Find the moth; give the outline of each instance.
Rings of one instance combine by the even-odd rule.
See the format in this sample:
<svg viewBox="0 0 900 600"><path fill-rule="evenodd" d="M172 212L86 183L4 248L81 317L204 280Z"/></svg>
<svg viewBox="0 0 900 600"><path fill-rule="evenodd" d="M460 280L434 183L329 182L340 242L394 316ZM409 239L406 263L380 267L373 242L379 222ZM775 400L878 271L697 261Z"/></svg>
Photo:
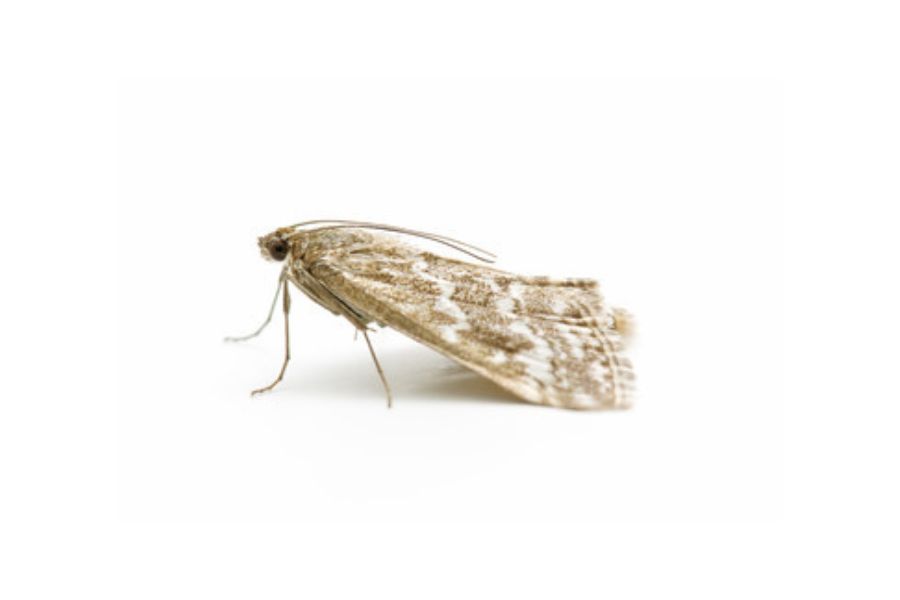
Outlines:
<svg viewBox="0 0 900 600"><path fill-rule="evenodd" d="M284 318L285 349L281 370L270 385L251 391L252 395L272 390L282 379L290 359L289 320L291 284L323 308L349 321L365 340L391 407L392 393L370 339L373 325L390 327L487 378L526 402L575 409L625 408L631 404L634 376L631 362L622 354L633 325L629 312L606 306L595 280L523 276L429 252L401 241L400 236L414 236L444 245L485 263L493 262L495 256L472 245L439 235L374 223L336 220L315 220L280 228L257 239L263 258L283 264L274 298L264 323L250 335L225 339L239 342L256 336L270 323L281 293Z"/></svg>

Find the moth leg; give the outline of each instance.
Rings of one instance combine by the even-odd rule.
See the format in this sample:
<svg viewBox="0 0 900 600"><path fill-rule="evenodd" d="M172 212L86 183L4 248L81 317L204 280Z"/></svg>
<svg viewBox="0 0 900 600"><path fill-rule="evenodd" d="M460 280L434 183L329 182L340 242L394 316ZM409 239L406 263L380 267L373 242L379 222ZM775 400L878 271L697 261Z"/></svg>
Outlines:
<svg viewBox="0 0 900 600"><path fill-rule="evenodd" d="M382 383L387 396L387 404L388 408L392 408L392 394L389 386L379 361L369 338L367 330L363 328L358 329L362 332Z"/></svg>
<svg viewBox="0 0 900 600"><path fill-rule="evenodd" d="M272 390L282 379L290 359L289 317L290 305L290 297L288 287L288 280L282 277L283 293L284 334L285 344L285 351L284 360L280 371L275 380L270 384L262 388L256 389L251 392L251 396Z"/></svg>
<svg viewBox="0 0 900 600"><path fill-rule="evenodd" d="M259 335L271 321L282 285L285 280L286 272L282 271L276 286L276 291L266 318L260 327L254 332L247 335L233 337L231 336L223 338L225 342L239 342L251 339Z"/></svg>

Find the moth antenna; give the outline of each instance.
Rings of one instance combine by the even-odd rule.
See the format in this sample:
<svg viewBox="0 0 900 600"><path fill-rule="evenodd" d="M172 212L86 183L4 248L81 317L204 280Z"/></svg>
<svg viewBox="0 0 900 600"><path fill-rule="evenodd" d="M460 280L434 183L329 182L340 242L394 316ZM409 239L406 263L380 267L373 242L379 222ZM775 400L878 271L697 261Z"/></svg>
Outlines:
<svg viewBox="0 0 900 600"><path fill-rule="evenodd" d="M442 244L487 263L493 263L496 259L496 255L488 251L468 243L442 235L377 223L345 220L332 220L315 220L298 223L291 227L295 228L312 225L331 223L336 224L325 227L321 227L317 229L358 228L364 228L382 230L415 236Z"/></svg>
<svg viewBox="0 0 900 600"><path fill-rule="evenodd" d="M496 255L488 251L468 243L442 235L383 224L369 222L345 220L328 220L313 220L300 223L290 226L294 229L310 225L333 224L316 229L363 228L381 230L423 238L447 246L483 262L492 263L496 261Z"/></svg>
<svg viewBox="0 0 900 600"><path fill-rule="evenodd" d="M355 227L379 229L417 236L424 236L433 241L446 241L484 255L489 258L496 259L496 255L491 252L468 243L448 237L443 235L378 223L361 221L330 219L323 219L321 220L313 220L300 223L293 225L294 228L309 225L331 223L349 227Z"/></svg>

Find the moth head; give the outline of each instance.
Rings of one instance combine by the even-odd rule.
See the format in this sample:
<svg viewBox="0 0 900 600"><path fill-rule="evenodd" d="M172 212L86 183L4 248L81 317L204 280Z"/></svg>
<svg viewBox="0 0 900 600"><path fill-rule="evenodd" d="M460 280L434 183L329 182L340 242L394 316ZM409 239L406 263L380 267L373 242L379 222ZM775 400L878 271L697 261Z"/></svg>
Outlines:
<svg viewBox="0 0 900 600"><path fill-rule="evenodd" d="M262 256L266 259L278 262L283 261L290 254L291 245L287 237L287 232L280 230L279 230L258 238L258 242Z"/></svg>

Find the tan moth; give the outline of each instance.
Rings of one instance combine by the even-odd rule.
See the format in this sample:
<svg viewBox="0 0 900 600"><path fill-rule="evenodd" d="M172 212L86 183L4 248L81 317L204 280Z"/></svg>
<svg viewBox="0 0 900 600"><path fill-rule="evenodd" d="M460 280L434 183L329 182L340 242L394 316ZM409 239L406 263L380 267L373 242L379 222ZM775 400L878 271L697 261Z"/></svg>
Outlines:
<svg viewBox="0 0 900 600"><path fill-rule="evenodd" d="M634 379L630 361L621 354L631 328L629 313L605 305L595 281L588 279L559 279L518 275L428 252L400 241L396 234L415 236L443 244L484 262L493 262L493 255L473 246L443 236L379 224L351 221L317 220L281 228L258 239L262 256L284 264L268 316L257 332L227 341L242 341L258 335L271 320L280 292L284 316L285 356L279 373L272 383L251 393L267 392L281 381L290 358L289 330L290 284L294 285L320 306L348 320L364 337L391 406L391 391L369 337L372 324L390 327L486 377L527 402L576 409L618 408L629 407Z"/></svg>

